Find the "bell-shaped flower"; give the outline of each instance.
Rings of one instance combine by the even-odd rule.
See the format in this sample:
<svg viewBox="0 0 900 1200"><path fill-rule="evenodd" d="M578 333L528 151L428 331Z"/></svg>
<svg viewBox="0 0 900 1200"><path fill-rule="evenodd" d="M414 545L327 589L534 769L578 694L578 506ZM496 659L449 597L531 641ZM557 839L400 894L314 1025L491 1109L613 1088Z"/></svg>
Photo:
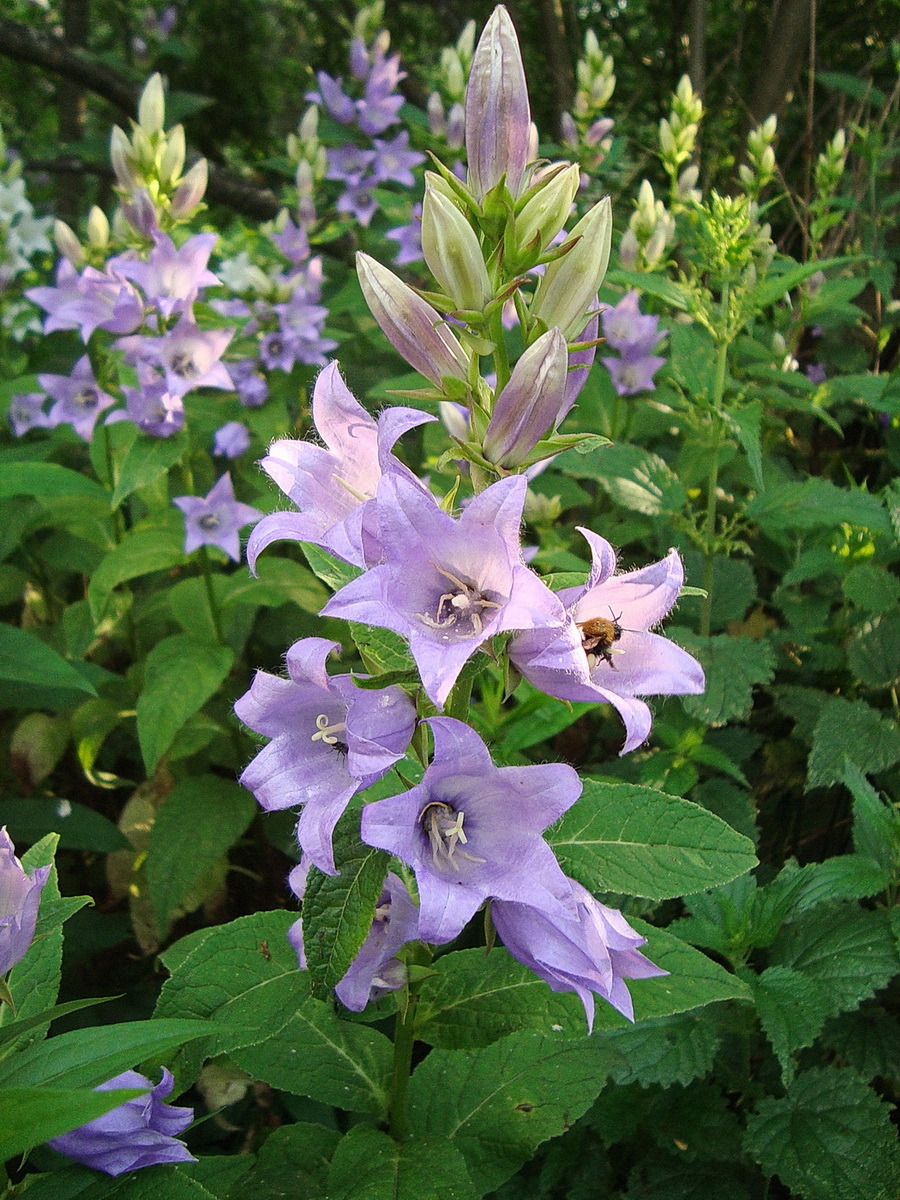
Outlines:
<svg viewBox="0 0 900 1200"><path fill-rule="evenodd" d="M591 548L593 565L585 585L556 593L568 612L567 626L555 633L539 631L516 634L509 644L510 657L519 672L543 693L574 702L607 702L616 708L626 726L626 741L620 754L632 751L648 737L652 722L651 711L639 696L703 693L705 680L701 666L690 654L663 636L649 631L666 616L677 600L683 583L683 566L677 551L673 549L662 561L615 576L616 556L611 546L600 536L581 528Z"/></svg>
<svg viewBox="0 0 900 1200"><path fill-rule="evenodd" d="M242 773L241 783L253 792L264 809L275 810L304 805L296 833L302 850L321 871L335 875L332 841L333 828L353 795L379 779L405 752L415 727L415 709L407 695L397 687L376 690L358 689L349 675L329 676L325 670L326 657L340 645L320 638L307 638L295 643L287 653L288 679L257 671L249 691L235 703L235 713L253 731L272 739Z"/></svg>
<svg viewBox="0 0 900 1200"><path fill-rule="evenodd" d="M162 438L172 436L183 428L185 417L184 403L181 397L170 392L164 380L157 372L145 368L138 371L141 387L136 389L124 385L122 389L126 399L126 409L115 409L106 419L106 425L130 419L143 431L153 436Z"/></svg>
<svg viewBox="0 0 900 1200"><path fill-rule="evenodd" d="M78 329L85 343L98 327L117 334L129 334L139 327L143 319L144 305L136 289L124 279L87 266L80 275L64 257L58 263L55 287L38 287L26 290L25 295L49 314L44 322L44 332L49 333L57 330Z"/></svg>
<svg viewBox="0 0 900 1200"><path fill-rule="evenodd" d="M440 389L444 376L465 381L469 373L468 357L443 316L391 271L363 253L357 253L357 268L360 285L369 308L390 343L413 368Z"/></svg>
<svg viewBox="0 0 900 1200"><path fill-rule="evenodd" d="M194 1118L193 1108L166 1105L163 1101L174 1089L174 1076L164 1067L160 1083L154 1087L146 1077L131 1069L96 1087L100 1091L147 1087L149 1094L131 1099L100 1117L47 1142L52 1148L81 1164L112 1176L118 1176L128 1171L168 1163L198 1161L175 1136L184 1131Z"/></svg>
<svg viewBox="0 0 900 1200"><path fill-rule="evenodd" d="M22 959L33 941L42 890L50 873L50 866L36 868L29 876L15 854L15 848L4 826L0 831L0 979Z"/></svg>
<svg viewBox="0 0 900 1200"><path fill-rule="evenodd" d="M100 389L94 375L88 355L84 355L77 362L70 376L44 374L38 375L38 381L55 402L48 415L48 425L55 426L62 423L70 423L77 433L87 441L91 440L96 422L100 414L115 403L114 398Z"/></svg>
<svg viewBox="0 0 900 1200"><path fill-rule="evenodd" d="M381 556L373 500L382 474L389 469L415 478L389 451L406 430L435 419L429 414L403 407L387 408L376 421L365 411L345 385L335 361L319 374L313 391L312 414L316 430L325 443L325 448L295 439L281 439L273 443L260 465L297 507L300 512L278 512L264 518L255 529L247 547L248 564L253 571L257 557L270 543L285 538L315 543L359 567Z"/></svg>
<svg viewBox="0 0 900 1200"><path fill-rule="evenodd" d="M206 497L186 496L173 498L172 503L181 509L185 516L185 553L189 554L203 545L219 546L234 562L240 560L239 530L249 523L258 521L263 515L260 510L236 500L230 473L225 473L216 483Z"/></svg>
<svg viewBox="0 0 900 1200"><path fill-rule="evenodd" d="M451 718L436 717L429 720L434 736L434 759L419 784L403 794L369 804L363 810L360 834L366 843L396 855L415 871L420 901L418 935L426 941L442 944L454 939L486 899L499 899L537 906L560 921L577 921L571 885L541 834L579 799L582 784L575 770L561 763L499 768L493 764L486 746L472 727Z"/></svg>
<svg viewBox="0 0 900 1200"><path fill-rule="evenodd" d="M162 338L131 338L118 344L132 357L159 365L164 371L168 388L173 394L181 396L197 388L208 387L233 390L233 382L221 358L234 334L234 329L201 330L187 315L182 315L175 327Z"/></svg>
<svg viewBox="0 0 900 1200"><path fill-rule="evenodd" d="M525 74L515 28L505 8L497 5L488 21L475 50L465 98L465 124L469 187L479 201L505 177L507 186L515 199L520 193L528 160L531 131L531 116Z"/></svg>
<svg viewBox="0 0 900 1200"><path fill-rule="evenodd" d="M176 248L171 238L159 232L154 239L155 243L147 261L122 255L110 260L108 266L112 270L137 284L143 291L148 301L156 306L167 320L175 311L186 312L200 288L217 285L220 279L206 268L210 254L218 239L216 234L197 234L186 241L180 248Z"/></svg>
<svg viewBox="0 0 900 1200"><path fill-rule="evenodd" d="M321 613L391 629L407 638L426 692L435 705L443 706L466 660L496 634L512 630L561 629L567 621L562 603L521 560L520 528L527 484L523 475L500 480L474 498L456 521L420 486L393 472L383 477L377 494L383 561L340 589L328 602Z"/></svg>
<svg viewBox="0 0 900 1200"><path fill-rule="evenodd" d="M496 399L483 442L484 456L490 461L508 469L516 468L540 439L553 430L568 410L567 391L568 357L566 343L558 329L553 328L539 337L519 358L508 381Z"/></svg>
<svg viewBox="0 0 900 1200"><path fill-rule="evenodd" d="M554 992L574 991L583 1003L590 1033L594 1018L594 992L602 997L627 1018L633 1021L633 1003L624 980L668 975L637 950L647 941L630 927L620 912L603 906L579 883L570 879L578 919L574 921L568 916L560 921L553 913L533 904L496 900L491 904L491 916L498 933L510 953L546 981Z"/></svg>

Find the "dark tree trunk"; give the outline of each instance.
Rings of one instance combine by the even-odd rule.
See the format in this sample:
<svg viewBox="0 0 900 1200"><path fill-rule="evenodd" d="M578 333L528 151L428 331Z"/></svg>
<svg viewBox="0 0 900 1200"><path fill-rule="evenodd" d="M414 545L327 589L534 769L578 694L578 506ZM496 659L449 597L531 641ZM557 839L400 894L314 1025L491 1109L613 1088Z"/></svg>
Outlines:
<svg viewBox="0 0 900 1200"><path fill-rule="evenodd" d="M86 99L83 88L76 81L66 78L60 78L57 89L57 99L59 138L64 155L74 142L80 142L85 133ZM80 49L86 46L89 26L89 0L62 0L61 9L64 40L69 47ZM57 180L57 209L66 220L73 221L78 217L82 206L83 177L82 173L61 171Z"/></svg>
<svg viewBox="0 0 900 1200"><path fill-rule="evenodd" d="M757 124L771 114L780 112L807 56L813 6L813 0L774 0L769 30L760 61L760 69L749 102L750 117Z"/></svg>
<svg viewBox="0 0 900 1200"><path fill-rule="evenodd" d="M561 114L570 107L574 91L574 79L562 0L538 0L545 40L545 56L549 72L549 82L553 98L553 126L555 134L559 135Z"/></svg>

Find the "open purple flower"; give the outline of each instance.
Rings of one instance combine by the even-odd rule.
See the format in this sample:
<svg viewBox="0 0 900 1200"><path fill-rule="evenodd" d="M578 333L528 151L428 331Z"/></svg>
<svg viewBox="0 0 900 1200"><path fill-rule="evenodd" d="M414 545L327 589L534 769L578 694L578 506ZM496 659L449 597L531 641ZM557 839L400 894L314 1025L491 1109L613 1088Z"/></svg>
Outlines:
<svg viewBox="0 0 900 1200"><path fill-rule="evenodd" d="M183 315L170 333L160 338L129 338L124 348L135 356L163 368L169 390L174 394L182 396L196 388L207 387L233 390L233 382L221 358L234 333L232 329L201 330L188 316Z"/></svg>
<svg viewBox="0 0 900 1200"><path fill-rule="evenodd" d="M384 561L340 589L325 606L322 613L391 629L408 639L426 691L434 703L442 707L466 660L494 635L509 630L561 629L567 621L562 603L521 560L519 535L527 482L521 475L501 480L473 498L457 521L450 517L421 486L394 472L383 477L376 496Z"/></svg>
<svg viewBox="0 0 900 1200"><path fill-rule="evenodd" d="M649 708L638 696L701 693L705 687L704 671L693 657L670 640L648 631L665 617L675 603L683 583L683 565L674 548L662 561L615 576L616 557L611 545L590 530L580 529L591 547L593 566L584 586L561 590L557 595L568 611L568 625L554 634L540 631L516 634L509 645L511 660L523 676L544 693L575 702L605 702L614 705L625 723L627 736L621 755L634 749L649 736L652 720Z"/></svg>
<svg viewBox="0 0 900 1200"><path fill-rule="evenodd" d="M411 170L425 161L425 156L419 152L409 148L409 131L403 130L392 140L374 138L375 153L373 154L372 171L375 182L392 182L409 187L414 186L416 180Z"/></svg>
<svg viewBox="0 0 900 1200"><path fill-rule="evenodd" d="M642 314L639 307L639 296L637 290L630 290L616 306L604 308L601 316L604 335L609 346L624 353L631 353L638 357L651 354L666 331L659 331L659 320L657 316Z"/></svg>
<svg viewBox="0 0 900 1200"><path fill-rule="evenodd" d="M545 980L554 992L574 991L583 1003L590 1033L594 1017L594 993L599 994L628 1019L633 1021L633 1004L624 979L661 976L669 973L656 966L636 949L647 942L629 926L622 914L601 904L579 883L569 880L577 909L577 922L568 917L562 920L532 904L495 900L491 906L491 915L498 933L511 954Z"/></svg>
<svg viewBox="0 0 900 1200"><path fill-rule="evenodd" d="M49 415L45 410L46 395L42 392L33 392L29 393L17 393L12 396L8 414L9 421L13 432L16 437L21 437L29 430L33 428L47 428L52 424Z"/></svg>
<svg viewBox="0 0 900 1200"><path fill-rule="evenodd" d="M50 866L36 868L31 875L27 874L15 853L15 847L4 826L0 831L0 979L23 958L33 941L42 890L50 873Z"/></svg>
<svg viewBox="0 0 900 1200"><path fill-rule="evenodd" d="M281 439L273 443L261 466L301 511L275 513L262 519L249 540L247 554L251 571L260 552L272 542L285 538L316 543L347 561L360 566L381 556L376 529L364 530L364 519L385 469L410 474L389 452L399 437L409 428L436 419L428 414L402 407L388 409L375 421L357 401L342 380L337 363L332 363L320 373L313 392L312 413L315 426L327 449L294 439Z"/></svg>
<svg viewBox="0 0 900 1200"><path fill-rule="evenodd" d="M453 940L484 901L493 898L535 905L560 920L576 920L571 885L541 834L578 800L582 785L575 770L561 763L499 768L493 764L486 746L471 727L450 717L430 718L435 744L434 758L420 784L403 794L369 804L363 809L361 836L366 843L396 855L415 871L420 898L419 937L440 944Z"/></svg>
<svg viewBox="0 0 900 1200"><path fill-rule="evenodd" d="M319 638L307 638L295 643L287 653L288 679L257 671L249 691L235 703L235 713L251 730L273 739L244 770L240 780L268 811L304 805L297 831L299 845L317 867L329 874L336 873L331 842L334 827L353 794L378 780L405 752L415 727L415 709L406 694L396 686L376 691L357 688L349 675L329 676L325 669L326 658L339 644Z"/></svg>
<svg viewBox="0 0 900 1200"><path fill-rule="evenodd" d="M251 437L249 429L244 423L237 421L231 421L220 427L215 434L213 452L216 455L232 458L237 458L249 448Z"/></svg>
<svg viewBox="0 0 900 1200"><path fill-rule="evenodd" d="M247 524L258 521L263 515L261 511L249 505L236 501L230 474L226 473L216 483L206 497L185 496L174 498L172 502L185 513L185 553L191 553L202 545L216 545L235 561L240 561L240 547L238 531Z"/></svg>
<svg viewBox="0 0 900 1200"><path fill-rule="evenodd" d="M100 1117L47 1142L52 1148L81 1164L116 1177L128 1171L166 1163L198 1161L176 1137L192 1122L194 1115L192 1108L171 1106L162 1102L174 1088L174 1076L163 1067L160 1083L153 1087L149 1079L133 1070L125 1071L94 1089L100 1091L147 1087L148 1095L131 1099Z"/></svg>
<svg viewBox="0 0 900 1200"><path fill-rule="evenodd" d="M654 375L667 362L662 356L624 354L619 358L605 357L601 360L609 371L615 391L622 396L636 395L642 392L655 390L656 386Z"/></svg>
<svg viewBox="0 0 900 1200"><path fill-rule="evenodd" d="M171 238L159 232L154 238L155 244L147 261L122 255L110 260L108 268L137 284L142 290L150 303L154 304L167 320L174 312L187 312L199 288L218 285L220 279L206 268L210 254L218 238L216 234L197 234L186 241L180 248L176 248Z"/></svg>
<svg viewBox="0 0 900 1200"><path fill-rule="evenodd" d="M44 333L67 329L79 329L83 341L87 342L91 335L98 327L115 334L131 334L143 321L144 305L136 289L120 276L105 273L89 266L79 275L64 257L58 264L55 287L38 287L26 290L26 296L48 313L44 323Z"/></svg>
<svg viewBox="0 0 900 1200"><path fill-rule="evenodd" d="M123 387L127 408L114 410L106 419L107 424L128 420L132 421L143 431L157 437L170 437L183 428L185 417L184 405L181 397L170 392L163 378L156 373L146 370L139 372L142 386L138 389Z"/></svg>
<svg viewBox="0 0 900 1200"><path fill-rule="evenodd" d="M91 440L96 422L101 412L111 407L115 402L114 398L100 389L94 376L88 356L84 355L78 360L70 376L43 374L38 376L39 382L55 402L49 413L48 422L52 427L62 423L70 423L78 434L87 441Z"/></svg>

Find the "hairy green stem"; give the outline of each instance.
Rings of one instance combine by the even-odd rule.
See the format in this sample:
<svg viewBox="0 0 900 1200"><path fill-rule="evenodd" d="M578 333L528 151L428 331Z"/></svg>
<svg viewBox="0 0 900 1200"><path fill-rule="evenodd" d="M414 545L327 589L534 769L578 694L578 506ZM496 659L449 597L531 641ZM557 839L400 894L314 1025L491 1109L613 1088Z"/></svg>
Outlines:
<svg viewBox="0 0 900 1200"><path fill-rule="evenodd" d="M415 1033L415 1016L418 999L417 992L410 987L406 1007L398 1012L395 1027L393 1053L393 1066L389 1100L389 1126L392 1137L398 1141L405 1141L409 1133L408 1093Z"/></svg>
<svg viewBox="0 0 900 1200"><path fill-rule="evenodd" d="M712 608L712 589L714 562L714 540L715 536L719 458L723 429L721 410L722 400L724 395L729 341L723 339L718 348L714 394L712 400L713 439L707 488L706 509L703 527L704 549L703 587L706 593L702 604L700 631L702 637L708 637L710 632ZM727 290L723 295L723 307L727 302Z"/></svg>
<svg viewBox="0 0 900 1200"><path fill-rule="evenodd" d="M224 637L220 611L213 587L211 566L206 545L201 545L199 550L203 576L211 618L217 641L223 646L227 644Z"/></svg>

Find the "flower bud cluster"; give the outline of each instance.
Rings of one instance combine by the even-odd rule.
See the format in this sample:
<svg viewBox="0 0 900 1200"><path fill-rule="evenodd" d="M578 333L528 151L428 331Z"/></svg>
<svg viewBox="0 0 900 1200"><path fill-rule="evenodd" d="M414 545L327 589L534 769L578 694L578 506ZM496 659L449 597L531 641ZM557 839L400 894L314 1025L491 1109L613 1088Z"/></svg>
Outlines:
<svg viewBox="0 0 900 1200"><path fill-rule="evenodd" d="M201 204L207 186L208 170L206 159L200 159L184 173L186 149L184 130L181 124L165 131L165 98L162 78L157 72L147 82L139 100L137 122L132 122L131 138L118 126L113 127L110 145L110 155L118 186L124 218L138 233L149 238L154 227L168 229L190 217Z"/></svg>
<svg viewBox="0 0 900 1200"><path fill-rule="evenodd" d="M619 251L620 263L627 269L653 270L663 262L668 248L674 243L676 230L675 219L662 200L656 198L652 186L648 180L643 180L640 186L635 208L629 220L629 225L620 242Z"/></svg>
<svg viewBox="0 0 900 1200"><path fill-rule="evenodd" d="M703 108L700 98L694 93L689 76L684 74L678 83L669 117L661 119L659 128L660 156L663 165L672 182L673 193L677 188L682 165L690 160L695 150Z"/></svg>
<svg viewBox="0 0 900 1200"><path fill-rule="evenodd" d="M583 55L576 64L577 89L572 112L564 112L560 119L560 132L562 143L577 161L580 168L580 187L586 189L612 146L613 120L602 113L615 89L616 80L612 56L601 52L596 35L589 29L585 35Z"/></svg>
<svg viewBox="0 0 900 1200"><path fill-rule="evenodd" d="M777 117L771 114L763 123L750 131L747 140L747 152L748 162L739 166L739 177L746 193L752 200L757 201L762 191L774 179L776 161L773 144L777 129Z"/></svg>
<svg viewBox="0 0 900 1200"><path fill-rule="evenodd" d="M286 141L287 156L295 167L296 185L301 193L325 177L327 166L326 150L318 138L319 108L316 104L311 104L305 112L298 125L297 132L288 134Z"/></svg>
<svg viewBox="0 0 900 1200"><path fill-rule="evenodd" d="M464 146L465 130L465 118L464 105L466 82L469 76L474 52L476 25L474 20L469 20L455 44L442 49L433 89L428 98L427 111L430 132L434 137L443 141L451 151L457 152Z"/></svg>

